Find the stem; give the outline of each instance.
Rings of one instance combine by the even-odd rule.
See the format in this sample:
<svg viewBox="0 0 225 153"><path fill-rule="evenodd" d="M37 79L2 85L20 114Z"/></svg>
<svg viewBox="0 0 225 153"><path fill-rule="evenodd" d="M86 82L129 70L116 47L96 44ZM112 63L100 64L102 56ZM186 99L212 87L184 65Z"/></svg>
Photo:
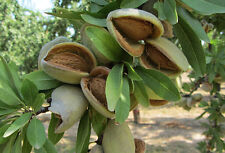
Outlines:
<svg viewBox="0 0 225 153"><path fill-rule="evenodd" d="M38 115L42 113L45 113L49 111L49 106L47 107L43 107L35 114Z"/></svg>
<svg viewBox="0 0 225 153"><path fill-rule="evenodd" d="M189 94L183 96L186 97L190 97L197 89L198 91L198 89L202 83L206 80L206 77L202 77L200 78L194 83L194 87L190 92Z"/></svg>

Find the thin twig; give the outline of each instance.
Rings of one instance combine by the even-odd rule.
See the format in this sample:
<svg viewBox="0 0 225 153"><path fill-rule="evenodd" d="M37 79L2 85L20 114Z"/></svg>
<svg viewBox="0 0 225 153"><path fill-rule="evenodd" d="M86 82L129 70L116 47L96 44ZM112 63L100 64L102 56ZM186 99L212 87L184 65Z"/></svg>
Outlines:
<svg viewBox="0 0 225 153"><path fill-rule="evenodd" d="M189 94L184 95L184 97L190 97L193 93L194 92L197 90L198 90L198 89L203 82L205 82L206 78L205 76L200 78L194 83L194 88L191 90Z"/></svg>
<svg viewBox="0 0 225 153"><path fill-rule="evenodd" d="M49 111L49 107L43 107L35 114L38 115L42 113L45 113Z"/></svg>

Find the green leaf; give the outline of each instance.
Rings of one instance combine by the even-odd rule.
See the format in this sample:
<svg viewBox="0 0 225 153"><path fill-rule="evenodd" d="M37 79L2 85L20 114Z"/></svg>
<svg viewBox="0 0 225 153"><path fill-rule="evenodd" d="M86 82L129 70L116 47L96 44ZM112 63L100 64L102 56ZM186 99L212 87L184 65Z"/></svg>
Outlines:
<svg viewBox="0 0 225 153"><path fill-rule="evenodd" d="M217 13L225 13L225 4L221 1L220 2L219 3L214 0L214 2L213 2L210 0L190 0L192 1L188 0L180 0L184 3L199 13L203 15L209 15ZM222 6L221 3L222 2L223 5Z"/></svg>
<svg viewBox="0 0 225 153"><path fill-rule="evenodd" d="M35 118L33 118L29 124L29 126L28 126L26 135L29 142L34 148L39 149L43 146L46 140L45 128L44 127L41 121Z"/></svg>
<svg viewBox="0 0 225 153"><path fill-rule="evenodd" d="M178 17L176 9L176 1L174 0L165 0L164 3L164 11L167 21L171 23L172 24L176 24L178 21Z"/></svg>
<svg viewBox="0 0 225 153"><path fill-rule="evenodd" d="M203 117L207 112L205 111L197 117L194 119L197 120Z"/></svg>
<svg viewBox="0 0 225 153"><path fill-rule="evenodd" d="M145 86L143 82L144 81L136 81L134 82L135 86L134 95L136 99L142 106L147 107L150 105L148 95L146 91Z"/></svg>
<svg viewBox="0 0 225 153"><path fill-rule="evenodd" d="M38 89L39 90L46 90L50 89L55 88L61 85L62 84L58 81L54 79L41 70L37 70L39 71L35 71L30 73L26 75L25 74L25 79L28 79L34 83Z"/></svg>
<svg viewBox="0 0 225 153"><path fill-rule="evenodd" d="M7 129L9 128L10 124L6 124L0 128L0 144L6 143L5 142L9 139L2 136L4 135L4 134Z"/></svg>
<svg viewBox="0 0 225 153"><path fill-rule="evenodd" d="M30 119L32 114L30 113L26 113L24 114L23 114L17 119L13 122L4 134L3 137L7 137L9 136L19 129L26 125Z"/></svg>
<svg viewBox="0 0 225 153"><path fill-rule="evenodd" d="M46 12L46 14L52 15L58 17L69 19L81 19L81 16L80 15L84 12L77 12L62 8L55 8L51 11L53 12Z"/></svg>
<svg viewBox="0 0 225 153"><path fill-rule="evenodd" d="M20 134L21 135L17 136L15 143L13 146L12 153L22 153L22 135Z"/></svg>
<svg viewBox="0 0 225 153"><path fill-rule="evenodd" d="M127 62L124 62L128 71L128 77L133 80L139 81L142 80L140 76L136 73L132 66Z"/></svg>
<svg viewBox="0 0 225 153"><path fill-rule="evenodd" d="M12 105L10 106L15 105L20 105L18 104L22 103L18 97L10 90L6 88L0 86L0 101L6 104L7 105Z"/></svg>
<svg viewBox="0 0 225 153"><path fill-rule="evenodd" d="M90 6L90 12L94 12L95 13L100 11L100 10L104 7L94 3L91 3Z"/></svg>
<svg viewBox="0 0 225 153"><path fill-rule="evenodd" d="M35 99L33 104L32 105L33 108L35 112L39 111L41 108L41 107L45 100L45 94L43 93L41 93L37 95Z"/></svg>
<svg viewBox="0 0 225 153"><path fill-rule="evenodd" d="M143 4L149 0L122 0L121 4L120 5L121 8L136 8L142 5Z"/></svg>
<svg viewBox="0 0 225 153"><path fill-rule="evenodd" d="M0 100L0 109L10 109L15 108L15 106L11 106L6 104Z"/></svg>
<svg viewBox="0 0 225 153"><path fill-rule="evenodd" d="M134 80L130 79L128 79L130 88L130 94L133 94L135 89Z"/></svg>
<svg viewBox="0 0 225 153"><path fill-rule="evenodd" d="M0 116L3 115L7 115L17 111L17 109L1 109L0 107Z"/></svg>
<svg viewBox="0 0 225 153"><path fill-rule="evenodd" d="M13 148L13 145L16 138L17 133L16 133L12 135L6 145L2 153L11 153Z"/></svg>
<svg viewBox="0 0 225 153"><path fill-rule="evenodd" d="M0 75L0 83L1 87L3 83L5 88L6 87L9 88L13 91L11 88L10 83L8 79L7 75L5 71L4 65L0 59L0 70L1 68Z"/></svg>
<svg viewBox="0 0 225 153"><path fill-rule="evenodd" d="M48 152L44 149L46 148L42 148L38 149L34 149L34 152L37 153L46 153Z"/></svg>
<svg viewBox="0 0 225 153"><path fill-rule="evenodd" d="M18 67L15 63L11 62L8 64L8 66L11 72L15 85L17 89L20 89L22 84L21 78L20 77L18 73L19 71Z"/></svg>
<svg viewBox="0 0 225 153"><path fill-rule="evenodd" d="M158 14L158 18L161 20L166 20L167 17L166 16L164 10L164 3L163 2L157 1L156 3L155 1L153 8L157 10Z"/></svg>
<svg viewBox="0 0 225 153"><path fill-rule="evenodd" d="M34 83L31 81L27 79L24 79L22 85L21 90L22 96L23 94L24 101L27 106L33 106L34 102L34 99L35 101L37 94L38 96L38 90Z"/></svg>
<svg viewBox="0 0 225 153"><path fill-rule="evenodd" d="M52 113L51 116L51 118L48 129L48 138L53 144L57 144L62 137L63 137L64 133L58 133L60 134L55 133L55 130L59 123L61 122L59 118L58 119L54 113Z"/></svg>
<svg viewBox="0 0 225 153"><path fill-rule="evenodd" d="M124 65L122 64L118 64L113 67L108 76L106 82L106 88L105 90L106 94L107 104L109 111L114 111L118 100L119 100L122 88L122 84L123 68Z"/></svg>
<svg viewBox="0 0 225 153"><path fill-rule="evenodd" d="M202 101L199 103L199 107L208 107L209 106L208 102L204 101Z"/></svg>
<svg viewBox="0 0 225 153"><path fill-rule="evenodd" d="M208 2L213 3L217 5L224 6L225 8L225 1L223 0L205 0Z"/></svg>
<svg viewBox="0 0 225 153"><path fill-rule="evenodd" d="M178 38L180 45L181 43L182 50L187 58L189 63L192 67L196 73L198 75L202 75L205 73L206 69L206 63L204 51L202 47L201 42L197 35L196 34L188 24L181 18L179 18L179 23L177 23L174 27L174 31L176 35Z"/></svg>
<svg viewBox="0 0 225 153"><path fill-rule="evenodd" d="M200 39L204 41L209 43L210 41L207 35L200 22L192 16L184 9L180 7L177 8L179 17L183 19L189 26L190 28L191 26L193 30L199 38Z"/></svg>
<svg viewBox="0 0 225 153"><path fill-rule="evenodd" d="M171 101L176 101L180 99L180 95L178 90L172 81L165 75L159 71L156 70L146 69L140 66L135 69L138 74L142 77L144 84L150 88L159 96L166 100Z"/></svg>
<svg viewBox="0 0 225 153"><path fill-rule="evenodd" d="M91 0L91 2L93 2L99 5L104 5L102 6L109 4L107 1L103 0Z"/></svg>
<svg viewBox="0 0 225 153"><path fill-rule="evenodd" d="M57 151L54 145L50 140L46 139L46 141L44 145L44 149L45 149L47 153L57 153Z"/></svg>
<svg viewBox="0 0 225 153"><path fill-rule="evenodd" d="M15 108L19 107L18 105L23 103L18 97L9 85L7 85L7 81L6 80L4 81L3 79L2 83L0 80L0 108L7 109L11 108Z"/></svg>
<svg viewBox="0 0 225 153"><path fill-rule="evenodd" d="M89 27L85 28L85 32L89 40L90 38L91 42L98 52L108 59L108 60L116 62L119 62L126 54L119 45L116 41L110 34L109 32L102 28L101 28L94 26L87 26Z"/></svg>
<svg viewBox="0 0 225 153"><path fill-rule="evenodd" d="M95 109L91 107L90 112L91 110L91 120L92 126L95 132L98 136L101 136L102 135L105 128L107 124L107 118L102 115L96 111L95 110Z"/></svg>
<svg viewBox="0 0 225 153"><path fill-rule="evenodd" d="M20 95L19 88L18 88L16 83L15 78L20 78L17 76L14 77L13 74L15 75L19 75L16 73L12 73L12 72L9 67L5 60L2 56L0 56L1 62L2 63L4 67L1 71L4 71L5 75L6 74L8 81L9 84L11 88L14 92L17 97L19 98L21 97Z"/></svg>
<svg viewBox="0 0 225 153"><path fill-rule="evenodd" d="M32 149L32 147L29 142L26 136L24 138L22 149L22 153L30 153ZM26 133L26 130L25 131Z"/></svg>
<svg viewBox="0 0 225 153"><path fill-rule="evenodd" d="M184 90L188 92L192 91L191 90L191 86L192 88L191 84L187 83L183 83L182 87L183 89Z"/></svg>
<svg viewBox="0 0 225 153"><path fill-rule="evenodd" d="M91 131L91 122L89 117L89 113L87 110L82 117L79 124L77 135L76 146L76 151L74 152L79 153L86 153L88 150L89 142Z"/></svg>
<svg viewBox="0 0 225 153"><path fill-rule="evenodd" d="M116 122L123 123L128 117L130 109L130 98L129 83L127 78L125 77L123 77L123 82L122 91L120 95L120 97L116 105L115 111L116 117Z"/></svg>
<svg viewBox="0 0 225 153"><path fill-rule="evenodd" d="M81 16L83 20L90 24L96 25L102 27L106 27L106 19L102 19L93 17L90 15L86 14L82 14Z"/></svg>
<svg viewBox="0 0 225 153"><path fill-rule="evenodd" d="M0 144L0 148L3 150L5 148L6 144Z"/></svg>
<svg viewBox="0 0 225 153"><path fill-rule="evenodd" d="M102 18L106 18L110 11L111 12L112 11L120 8L120 3L117 1L113 1L115 2L112 2L104 6L98 13L98 14L102 14Z"/></svg>

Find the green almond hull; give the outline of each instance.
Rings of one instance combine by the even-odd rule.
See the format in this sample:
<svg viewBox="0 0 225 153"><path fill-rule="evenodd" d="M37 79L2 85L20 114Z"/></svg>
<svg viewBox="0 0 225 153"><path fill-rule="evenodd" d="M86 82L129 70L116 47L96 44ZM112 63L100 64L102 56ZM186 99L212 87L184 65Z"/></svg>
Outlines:
<svg viewBox="0 0 225 153"><path fill-rule="evenodd" d="M123 123L119 125L116 124L114 120L110 120L104 132L102 144L104 152L105 153L135 153L135 145L133 136L126 122Z"/></svg>

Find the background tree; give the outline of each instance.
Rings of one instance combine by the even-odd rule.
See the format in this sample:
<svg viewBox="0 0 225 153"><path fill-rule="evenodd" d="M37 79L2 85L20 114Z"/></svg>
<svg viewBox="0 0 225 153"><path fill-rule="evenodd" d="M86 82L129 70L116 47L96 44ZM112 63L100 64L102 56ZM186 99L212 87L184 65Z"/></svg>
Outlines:
<svg viewBox="0 0 225 153"><path fill-rule="evenodd" d="M32 71L37 68L37 58L40 50L43 45L58 36L68 36L71 34L68 28L70 25L69 21L63 19L59 19L54 17L49 17L47 18L38 12L35 12L31 10L26 9L19 5L17 1L10 1L0 0L0 9L1 13L0 20L1 27L0 28L1 33L0 36L0 51L7 61L12 61L16 63L19 67L19 71L23 73L27 73ZM57 0L54 4L57 6L67 8L71 3L71 1L65 1L61 2Z"/></svg>

